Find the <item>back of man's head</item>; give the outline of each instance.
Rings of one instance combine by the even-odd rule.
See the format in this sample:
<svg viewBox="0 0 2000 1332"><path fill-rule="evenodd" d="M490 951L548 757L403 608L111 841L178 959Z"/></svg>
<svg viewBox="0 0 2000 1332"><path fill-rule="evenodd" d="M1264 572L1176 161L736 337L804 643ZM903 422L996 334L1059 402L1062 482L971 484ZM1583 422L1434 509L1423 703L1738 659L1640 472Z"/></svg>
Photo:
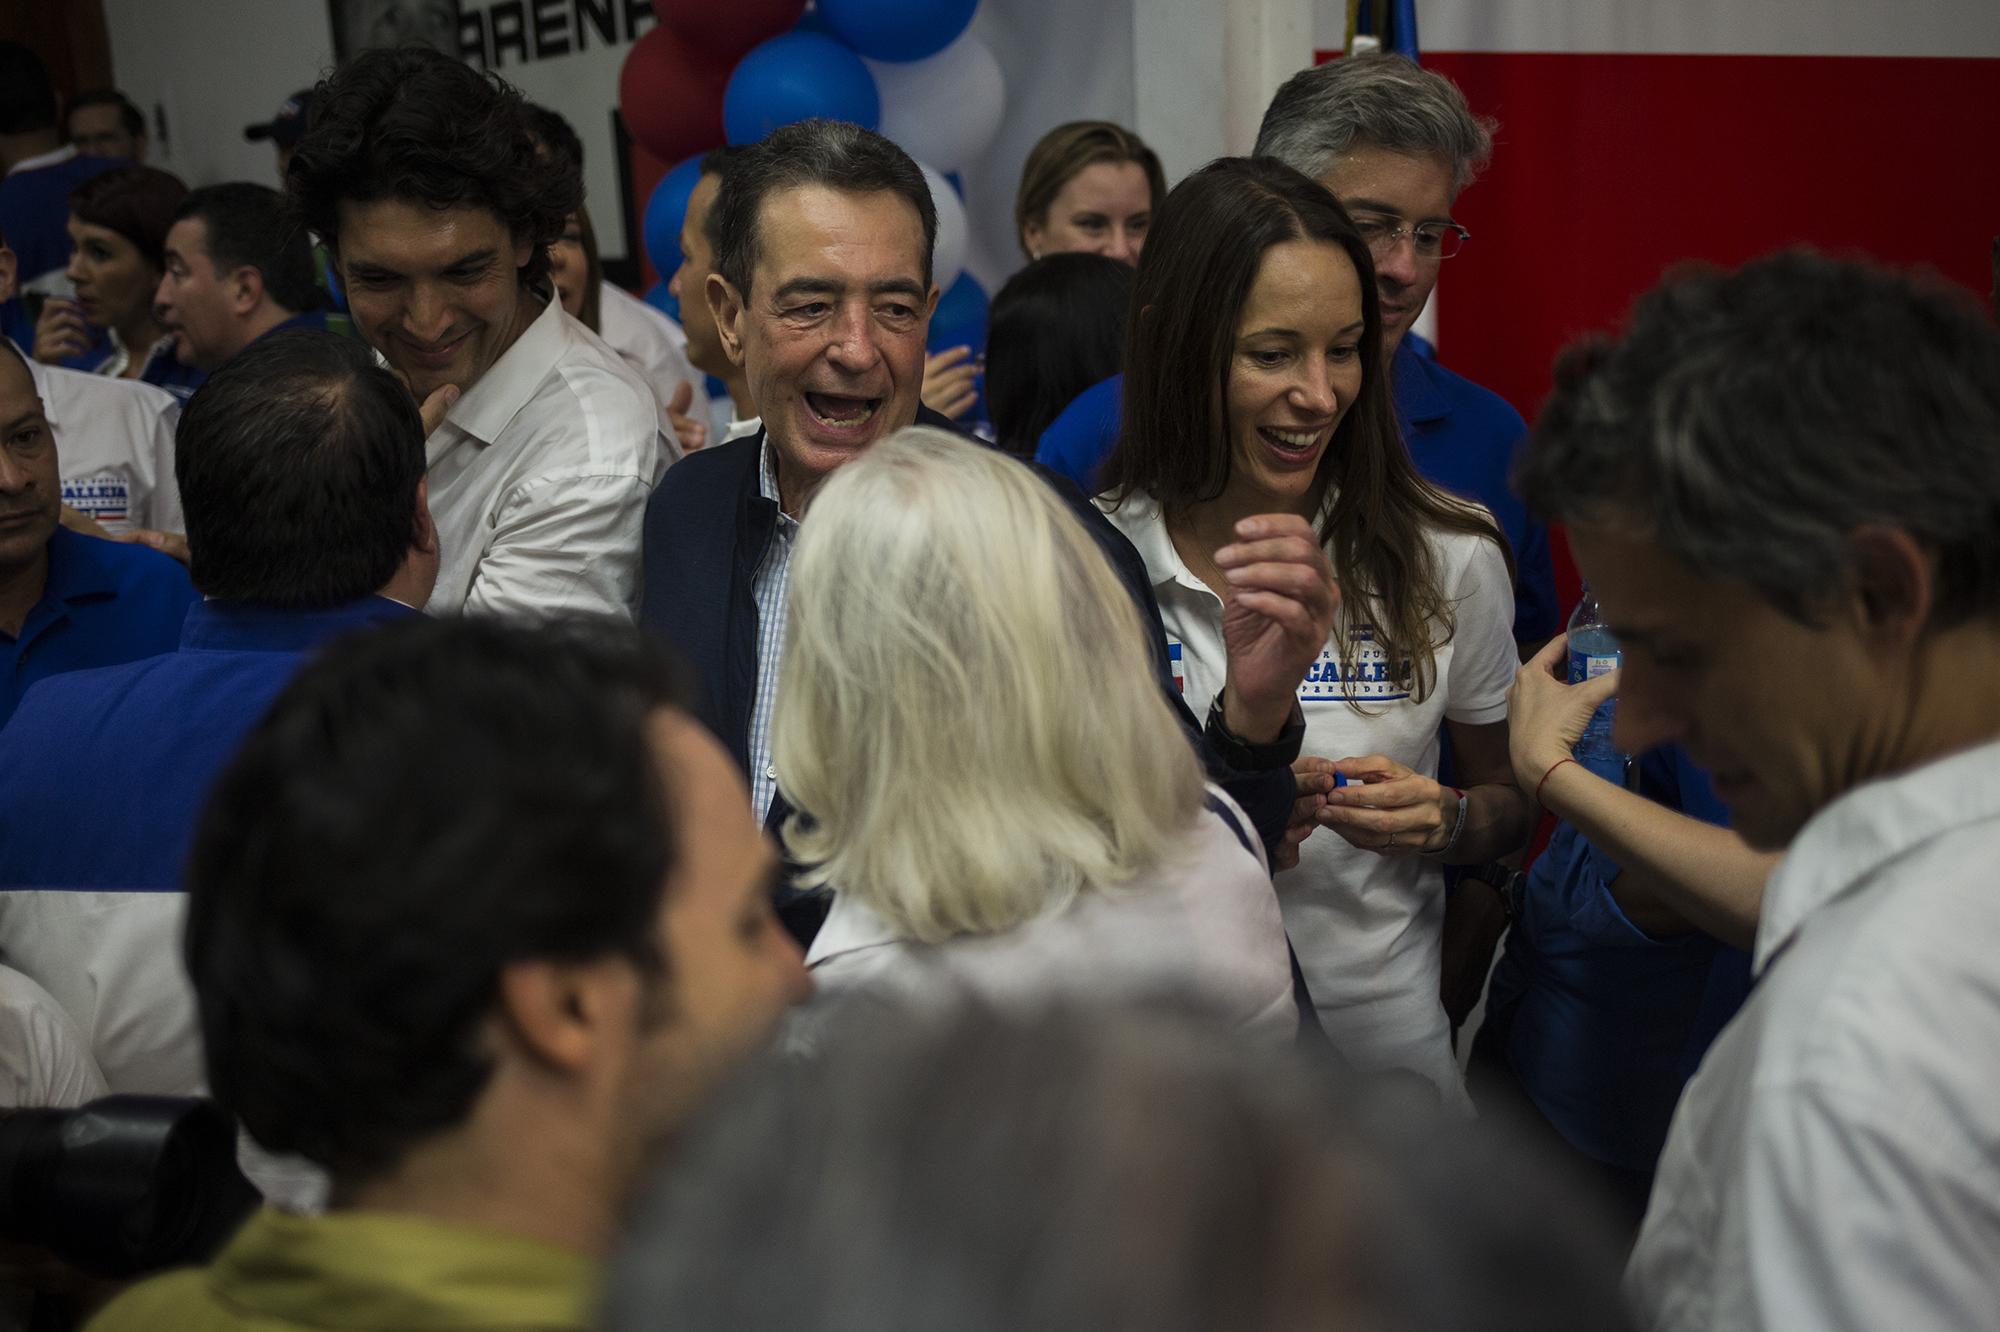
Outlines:
<svg viewBox="0 0 2000 1332"><path fill-rule="evenodd" d="M32 49L15 41L0 41L0 135L14 135L57 129L58 113L57 96L46 65Z"/></svg>
<svg viewBox="0 0 2000 1332"><path fill-rule="evenodd" d="M228 182L191 191L175 212L172 220L199 219L203 226L206 252L218 277L247 266L260 272L265 292L275 304L292 315L318 308L321 302L309 236L281 193L266 186L248 182Z"/></svg>
<svg viewBox="0 0 2000 1332"><path fill-rule="evenodd" d="M497 1066L489 1025L507 966L540 958L572 964L619 956L657 973L662 888L680 853L648 725L677 699L669 667L633 632L600 625L509 626L492 621L412 619L339 641L300 672L215 785L191 851L186 949L214 1093L265 1147L304 1154L348 1187L391 1170L411 1149L467 1120Z"/></svg>
<svg viewBox="0 0 2000 1332"><path fill-rule="evenodd" d="M781 127L728 161L707 227L717 246L715 270L747 300L758 257L760 213L765 199L781 191L818 186L854 194L894 193L917 212L923 235L923 282L930 284L937 226L936 207L921 169L900 147L881 135L849 122L813 119Z"/></svg>
<svg viewBox="0 0 2000 1332"><path fill-rule="evenodd" d="M1809 624L1851 587L1858 571L1852 535L1867 524L1897 527L1919 540L1935 557L1933 628L2000 614L2000 336L1968 293L1863 263L1793 250L1750 263L1734 272L1695 268L1676 275L1637 302L1629 329L1617 341L1592 338L1566 351L1515 479L1529 504L1552 519L1626 529L1641 524L1663 549L1705 576L1745 582L1783 613Z"/></svg>
<svg viewBox="0 0 2000 1332"><path fill-rule="evenodd" d="M581 171L565 158L547 159L537 149L519 92L494 75L481 73L459 60L422 46L366 50L314 89L310 126L298 143L287 169L287 185L309 229L339 248L340 202L398 201L437 209L473 207L489 211L532 249L519 275L528 287L544 285L549 267L548 247L561 237L568 217L582 204Z"/></svg>
<svg viewBox="0 0 2000 1332"><path fill-rule="evenodd" d="M1500 1155L1459 1131L1368 1100L1367 1094L1271 1050L1249 1047L1191 1012L1050 1007L1012 1017L969 1003L912 1009L859 1001L823 1020L810 1057L768 1061L685 1136L642 1200L613 1272L604 1326L615 1332L702 1326L764 1332L807 1326L826 1332L1004 1331L1370 1329L1382 1332L1612 1332L1625 1326L1606 1229L1570 1179L1529 1150ZM1373 1123L1395 1113L1409 1140Z"/></svg>
<svg viewBox="0 0 2000 1332"><path fill-rule="evenodd" d="M259 340L231 359L196 391L182 415L176 441L176 475L185 514L193 582L208 597L284 608L327 607L373 594L394 577L419 535L418 491L425 469L422 422L407 389L357 341L328 333L288 332Z"/></svg>
<svg viewBox="0 0 2000 1332"><path fill-rule="evenodd" d="M1451 167L1453 197L1477 175L1491 156L1494 122L1474 116L1461 90L1445 76L1425 69L1399 55L1383 53L1347 57L1303 70L1288 79L1274 96L1261 123L1253 155L1275 157L1313 179L1324 179L1335 158L1359 143L1413 156L1440 158Z"/></svg>

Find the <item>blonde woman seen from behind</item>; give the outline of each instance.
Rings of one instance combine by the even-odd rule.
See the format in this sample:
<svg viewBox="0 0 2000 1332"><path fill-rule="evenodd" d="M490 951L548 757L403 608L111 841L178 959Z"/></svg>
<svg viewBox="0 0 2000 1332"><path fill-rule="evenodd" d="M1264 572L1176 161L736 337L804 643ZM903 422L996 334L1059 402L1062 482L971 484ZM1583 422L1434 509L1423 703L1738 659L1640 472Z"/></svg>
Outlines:
<svg viewBox="0 0 2000 1332"><path fill-rule="evenodd" d="M776 705L774 756L779 786L797 809L783 830L790 853L807 867L803 882L834 887L834 905L806 960L827 993L867 985L909 998L964 991L1012 1005L1052 999L1147 998L1189 990L1238 1023L1283 1041L1295 1028L1288 950L1263 851L1243 811L1202 777L1198 761L1159 690L1136 609L1091 536L1048 487L1019 462L938 430L909 428L839 470L818 493L791 566L787 648Z"/></svg>

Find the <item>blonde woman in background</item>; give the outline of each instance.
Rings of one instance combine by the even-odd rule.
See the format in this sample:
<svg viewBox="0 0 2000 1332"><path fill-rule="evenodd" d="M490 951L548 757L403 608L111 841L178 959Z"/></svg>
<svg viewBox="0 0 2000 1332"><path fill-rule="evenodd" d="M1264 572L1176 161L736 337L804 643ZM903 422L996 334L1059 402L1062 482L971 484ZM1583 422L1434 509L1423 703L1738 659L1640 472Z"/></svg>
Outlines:
<svg viewBox="0 0 2000 1332"><path fill-rule="evenodd" d="M816 496L791 567L787 647L776 704L774 758L780 788L797 809L783 829L789 852L807 867L802 884L833 886L836 898L806 961L825 991L870 985L913 996L960 989L1003 1003L1195 993L1237 1024L1282 1042L1296 1030L1289 953L1263 850L1246 815L1204 775L1158 687L1137 610L1091 536L1046 484L1018 462L942 431L911 427L841 468Z"/></svg>

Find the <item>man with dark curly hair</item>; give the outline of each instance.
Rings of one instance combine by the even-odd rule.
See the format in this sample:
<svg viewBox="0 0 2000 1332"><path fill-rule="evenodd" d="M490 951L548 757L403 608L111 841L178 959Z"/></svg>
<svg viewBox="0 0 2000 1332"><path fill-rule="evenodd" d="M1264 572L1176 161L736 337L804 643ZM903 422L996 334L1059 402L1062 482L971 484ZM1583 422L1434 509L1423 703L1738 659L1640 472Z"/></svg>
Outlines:
<svg viewBox="0 0 2000 1332"><path fill-rule="evenodd" d="M538 156L518 91L430 49L367 51L316 88L311 123L288 165L287 185L306 226L326 241L358 332L407 383L425 410L430 501L442 541L443 569L428 609L434 613L634 612L638 602L640 537L647 498L678 446L663 430L650 391L615 352L561 309L551 292L549 248L581 201L582 183L574 166Z"/></svg>

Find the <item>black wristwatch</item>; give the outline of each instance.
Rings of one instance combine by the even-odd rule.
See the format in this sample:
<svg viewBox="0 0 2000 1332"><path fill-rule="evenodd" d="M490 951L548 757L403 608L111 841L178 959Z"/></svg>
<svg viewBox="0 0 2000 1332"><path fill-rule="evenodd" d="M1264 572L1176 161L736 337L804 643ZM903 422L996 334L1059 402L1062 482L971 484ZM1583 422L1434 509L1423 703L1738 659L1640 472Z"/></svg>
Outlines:
<svg viewBox="0 0 2000 1332"><path fill-rule="evenodd" d="M1291 764L1301 753L1305 731L1305 722L1301 708L1294 699L1287 720L1276 739L1262 744L1247 741L1229 731L1224 720L1222 691L1218 691L1212 702L1204 729L1205 735L1217 755L1231 768L1240 772L1255 772Z"/></svg>
<svg viewBox="0 0 2000 1332"><path fill-rule="evenodd" d="M1504 906L1506 922L1510 923L1519 918L1527 879L1525 872L1509 866L1501 861L1496 860L1477 867L1466 867L1459 873L1459 880L1472 879L1488 885L1499 895Z"/></svg>

